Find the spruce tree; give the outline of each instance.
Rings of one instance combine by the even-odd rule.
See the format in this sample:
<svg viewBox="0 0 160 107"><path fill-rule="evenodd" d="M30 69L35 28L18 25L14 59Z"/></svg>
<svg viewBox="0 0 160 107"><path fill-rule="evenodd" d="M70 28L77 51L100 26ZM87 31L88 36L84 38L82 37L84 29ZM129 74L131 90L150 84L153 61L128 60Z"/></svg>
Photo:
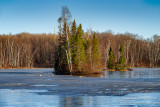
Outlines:
<svg viewBox="0 0 160 107"><path fill-rule="evenodd" d="M65 52L66 54L66 48L65 50L66 46L66 41L65 37L60 37L58 47L57 45L56 49L55 53L56 51L55 56L55 70L56 74L69 74L69 69L67 69L68 65L67 62L67 58Z"/></svg>
<svg viewBox="0 0 160 107"><path fill-rule="evenodd" d="M83 39L83 33L82 26L81 23L77 29L77 32L75 38L76 42L75 43L75 56L74 54L75 58L74 61L76 66L77 66L78 71L80 71L81 73L82 69L83 65L84 65L86 60L85 49Z"/></svg>
<svg viewBox="0 0 160 107"><path fill-rule="evenodd" d="M126 59L124 55L124 49L123 45L121 45L119 50L120 54L120 57L118 61L116 66L116 70L125 70L127 68L126 63Z"/></svg>
<svg viewBox="0 0 160 107"><path fill-rule="evenodd" d="M114 54L111 47L110 46L109 54L109 58L107 62L108 66L108 69L113 70L115 69L115 63L114 58Z"/></svg>
<svg viewBox="0 0 160 107"><path fill-rule="evenodd" d="M76 54L77 48L76 50L77 46L77 35L75 35L77 34L73 35L70 39L71 53L72 58L72 62L75 66L75 60Z"/></svg>
<svg viewBox="0 0 160 107"><path fill-rule="evenodd" d="M100 70L100 56L98 44L98 41L96 37L96 35L94 32L92 43L91 56L91 58L92 62L91 60L92 66L92 70L95 72L99 72Z"/></svg>
<svg viewBox="0 0 160 107"><path fill-rule="evenodd" d="M72 36L70 38L70 44L71 50L72 62L74 66L75 64L76 50L77 47L76 46L77 42L76 44L77 40L76 29L77 29L75 20L74 20L71 27L71 34Z"/></svg>
<svg viewBox="0 0 160 107"><path fill-rule="evenodd" d="M91 44L90 39L87 39L84 43L85 51L87 58L88 62L90 58L91 48Z"/></svg>
<svg viewBox="0 0 160 107"><path fill-rule="evenodd" d="M72 24L72 26L71 30L72 36L76 34L76 28L77 30L76 25L75 19Z"/></svg>

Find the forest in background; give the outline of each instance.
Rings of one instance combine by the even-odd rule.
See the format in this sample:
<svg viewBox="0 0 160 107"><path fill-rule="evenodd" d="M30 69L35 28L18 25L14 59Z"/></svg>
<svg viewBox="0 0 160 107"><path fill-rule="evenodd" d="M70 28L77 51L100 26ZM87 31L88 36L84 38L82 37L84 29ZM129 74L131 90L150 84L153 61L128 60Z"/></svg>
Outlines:
<svg viewBox="0 0 160 107"><path fill-rule="evenodd" d="M43 67L41 68L48 67L53 67L54 61L54 49L56 41L56 36L52 34L38 34L20 33L22 34L12 35L0 35L0 68L22 68L27 67L25 68L39 67Z"/></svg>
<svg viewBox="0 0 160 107"><path fill-rule="evenodd" d="M27 67L25 68L39 67L46 68L50 67L52 68L54 67L55 55L55 48L58 42L59 36L54 34L38 34L20 33L22 34L12 35L0 35L0 68L22 68ZM124 45L124 52L126 59L126 63L131 67L160 67L160 36L155 34L152 38L148 39L143 39L143 37L137 36L139 35L129 33L121 34L113 34L112 32L108 31L109 32L101 33L96 33L96 36L99 42L100 57L101 61L102 68L106 68L107 64L107 60L110 56L108 55L110 47L112 47L115 57L115 61L117 61L120 55L119 52L120 45ZM84 33L84 37L89 38L95 33L91 30L88 30L88 31Z"/></svg>

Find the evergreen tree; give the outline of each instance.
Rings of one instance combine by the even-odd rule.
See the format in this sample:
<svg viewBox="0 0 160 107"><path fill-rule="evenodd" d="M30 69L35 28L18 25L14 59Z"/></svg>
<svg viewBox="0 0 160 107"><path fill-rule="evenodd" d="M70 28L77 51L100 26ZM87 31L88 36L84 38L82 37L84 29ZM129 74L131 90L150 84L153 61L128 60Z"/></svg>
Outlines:
<svg viewBox="0 0 160 107"><path fill-rule="evenodd" d="M72 24L71 32L73 37L76 33L76 28L77 30L76 25L75 19Z"/></svg>
<svg viewBox="0 0 160 107"><path fill-rule="evenodd" d="M85 50L83 39L83 33L82 27L81 23L77 29L76 37L75 35L74 37L76 41L75 42L75 50L74 48L75 52L73 55L74 56L75 56L74 62L77 67L78 71L82 71L82 68L85 63L86 59Z"/></svg>
<svg viewBox="0 0 160 107"><path fill-rule="evenodd" d="M126 63L126 59L124 55L124 49L123 45L121 45L119 50L120 54L120 57L118 61L116 66L116 70L125 70L127 68Z"/></svg>
<svg viewBox="0 0 160 107"><path fill-rule="evenodd" d="M107 62L108 64L108 69L114 70L115 68L115 67L114 54L111 47L110 46L109 54L109 58Z"/></svg>
<svg viewBox="0 0 160 107"><path fill-rule="evenodd" d="M76 54L77 48L76 50L77 46L77 35L75 35L77 34L73 35L70 39L71 53L72 59L72 63L75 64L75 60Z"/></svg>
<svg viewBox="0 0 160 107"><path fill-rule="evenodd" d="M90 40L88 38L84 43L85 49L86 53L87 51L90 46Z"/></svg>
<svg viewBox="0 0 160 107"><path fill-rule="evenodd" d="M83 38L84 33L82 27L82 25L80 24L77 29L77 33L76 31L77 36L81 37L80 36Z"/></svg>
<svg viewBox="0 0 160 107"><path fill-rule="evenodd" d="M70 37L70 41L71 53L72 59L72 63L75 65L76 49L77 47L76 46L77 42L76 44L77 40L76 29L77 29L75 19L72 24L71 31L71 35L73 36Z"/></svg>
<svg viewBox="0 0 160 107"><path fill-rule="evenodd" d="M66 67L68 67L67 58L65 52L66 54L66 43L67 45L65 37L60 37L58 46L57 47L55 53L56 51L55 56L55 72L58 74L69 74L69 69Z"/></svg>
<svg viewBox="0 0 160 107"><path fill-rule="evenodd" d="M91 55L92 63L91 61L92 65L92 70L98 72L100 69L100 56L98 44L98 41L96 37L96 35L94 32L92 43Z"/></svg>
<svg viewBox="0 0 160 107"><path fill-rule="evenodd" d="M84 43L85 51L87 58L88 61L90 59L91 47L91 43L89 39L87 39Z"/></svg>

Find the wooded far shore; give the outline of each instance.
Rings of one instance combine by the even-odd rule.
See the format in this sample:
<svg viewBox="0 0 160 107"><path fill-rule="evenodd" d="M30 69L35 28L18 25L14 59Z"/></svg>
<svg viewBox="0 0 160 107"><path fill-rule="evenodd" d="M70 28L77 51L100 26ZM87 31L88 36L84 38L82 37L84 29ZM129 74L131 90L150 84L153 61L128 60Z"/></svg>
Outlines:
<svg viewBox="0 0 160 107"><path fill-rule="evenodd" d="M37 34L23 33L19 33L21 34L11 35L13 34L7 35L0 35L0 68L16 68L23 67L30 68L35 67L35 68L39 67L48 68L53 68L54 66L54 59L55 47L58 41L59 36L55 34ZM117 61L119 56L118 52L121 44L124 46L126 61L130 68L131 67L160 67L160 36L156 35L155 34L152 38L146 39L136 34L127 33L123 34L115 34L109 31L108 32L100 33L96 33L96 36L98 40L99 44L100 56L102 67L102 68L106 68L107 58L108 60L109 55L108 55L110 47L111 45L115 56L115 60ZM92 34L91 30L90 32L86 32L84 33L84 37L88 37Z"/></svg>

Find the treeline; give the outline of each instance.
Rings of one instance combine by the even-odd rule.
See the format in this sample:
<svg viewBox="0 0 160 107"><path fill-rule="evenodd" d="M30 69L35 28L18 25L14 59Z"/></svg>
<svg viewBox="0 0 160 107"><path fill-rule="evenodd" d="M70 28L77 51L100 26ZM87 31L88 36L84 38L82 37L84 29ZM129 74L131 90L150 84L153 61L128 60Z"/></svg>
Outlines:
<svg viewBox="0 0 160 107"><path fill-rule="evenodd" d="M124 47L124 55L126 59L126 64L130 67L159 67L160 65L160 36L158 35L154 35L152 38L148 39L142 39L144 38L135 34L128 33L122 34L114 34L111 32L108 32L104 33L98 33L97 35L100 45L101 59L103 66L107 65L107 61L109 57L109 51L111 46L114 54L115 63L116 62L117 62L120 56L119 49L122 44Z"/></svg>
<svg viewBox="0 0 160 107"><path fill-rule="evenodd" d="M54 63L54 54L56 41L56 36L52 34L38 34L20 33L22 34L12 35L0 35L0 68L18 68L25 67L29 68L34 67L53 67Z"/></svg>
<svg viewBox="0 0 160 107"><path fill-rule="evenodd" d="M0 68L4 68L31 67L52 67L54 66L55 56L54 58L57 43L58 43L59 36L58 35L50 34L36 34L20 33L22 34L12 35L0 35ZM111 46L113 51L114 55L115 62L117 62L120 56L119 49L122 44L124 48L124 54L126 58L126 62L129 67L160 67L160 36L156 35L149 39L144 39L141 37L137 35L129 33L121 34L114 34L111 32L107 32L103 33L96 33L96 36L98 40L99 44L99 49L102 68L107 66L107 61L109 58L109 51ZM87 31L89 32L84 32L84 37L87 38L92 38L92 37L94 33L90 30Z"/></svg>

